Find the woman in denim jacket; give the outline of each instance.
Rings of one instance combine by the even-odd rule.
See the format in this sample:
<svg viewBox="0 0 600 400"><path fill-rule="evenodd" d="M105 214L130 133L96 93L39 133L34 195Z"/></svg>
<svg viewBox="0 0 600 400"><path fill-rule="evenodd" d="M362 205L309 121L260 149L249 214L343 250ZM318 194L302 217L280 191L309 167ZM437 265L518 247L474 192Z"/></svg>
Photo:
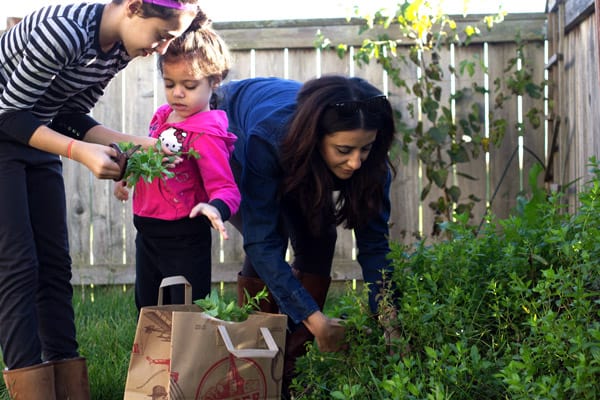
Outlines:
<svg viewBox="0 0 600 400"><path fill-rule="evenodd" d="M354 230L364 280L370 286L370 305L373 312L377 311L376 295L381 287L383 271L390 271L388 233L390 209L389 192L392 171L388 156L395 130L392 108L388 100L379 90L363 79L332 75L310 80L304 84L279 78L254 78L228 83L217 90L217 107L227 112L229 128L238 138L232 159L232 166L242 197L240 212L230 220L243 234L246 259L238 278L238 302L245 301L245 289L252 296L266 285L272 298L262 311L287 313L290 321L285 353L283 393L287 397L287 388L293 377L296 357L304 354L306 342L315 338L321 351L338 351L343 341L344 330L337 320L326 316L322 311L329 285L338 225ZM289 264L284 260L289 238L294 251L294 261Z"/></svg>

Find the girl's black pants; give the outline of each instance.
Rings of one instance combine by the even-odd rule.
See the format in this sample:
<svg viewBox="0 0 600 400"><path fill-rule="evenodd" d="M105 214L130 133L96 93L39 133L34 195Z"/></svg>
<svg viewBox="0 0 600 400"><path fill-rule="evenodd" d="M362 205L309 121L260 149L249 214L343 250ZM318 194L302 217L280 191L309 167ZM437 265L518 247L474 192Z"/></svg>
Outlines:
<svg viewBox="0 0 600 400"><path fill-rule="evenodd" d="M78 357L72 300L71 271L66 216L66 199L60 157L14 142L0 141L0 344L5 365L10 369L25 367L47 361Z"/></svg>

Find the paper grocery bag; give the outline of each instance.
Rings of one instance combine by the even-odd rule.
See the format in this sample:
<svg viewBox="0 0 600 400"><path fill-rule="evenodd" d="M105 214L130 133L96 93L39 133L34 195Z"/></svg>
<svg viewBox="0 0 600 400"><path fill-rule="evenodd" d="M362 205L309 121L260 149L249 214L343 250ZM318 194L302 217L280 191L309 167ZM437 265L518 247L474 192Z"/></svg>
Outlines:
<svg viewBox="0 0 600 400"><path fill-rule="evenodd" d="M172 316L171 377L168 393L170 400L211 400L232 399L265 400L280 399L287 321L287 315L257 312L250 315L245 322L230 322L217 319L203 313L192 313L175 311Z"/></svg>
<svg viewBox="0 0 600 400"><path fill-rule="evenodd" d="M143 307L140 311L125 387L124 400L210 400L225 399L248 400L265 400L280 399L287 321L287 315L255 312L244 322L228 322L208 316L199 306L191 304L191 286L184 277L176 276L162 280L160 287L157 306ZM185 284L185 305L162 305L163 288L176 284Z"/></svg>
<svg viewBox="0 0 600 400"><path fill-rule="evenodd" d="M203 310L198 306L192 304L191 285L183 276L175 276L163 279L160 286L157 306L143 307L140 312L130 359L125 388L124 400L161 400L166 399L169 383L172 378L171 365L172 316L175 311L185 314L198 314ZM163 305L163 287L184 284L185 292L185 305Z"/></svg>

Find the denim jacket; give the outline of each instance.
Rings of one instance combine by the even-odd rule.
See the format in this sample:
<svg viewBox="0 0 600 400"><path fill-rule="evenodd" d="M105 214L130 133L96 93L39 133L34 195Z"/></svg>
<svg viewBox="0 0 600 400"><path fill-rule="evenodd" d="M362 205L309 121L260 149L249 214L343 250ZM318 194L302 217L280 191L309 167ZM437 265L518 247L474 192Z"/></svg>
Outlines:
<svg viewBox="0 0 600 400"><path fill-rule="evenodd" d="M241 167L241 177L238 183L242 197L240 209L243 221L244 249L259 276L265 283L277 302L281 311L289 316L294 323L299 323L320 308L294 276L284 257L287 246L287 239L278 233L278 223L282 208L279 193L279 187L283 174L279 159L279 144L287 131L286 127L295 109L296 95L302 84L298 82L277 78L253 78L229 83L218 89L218 107L226 112L230 123L229 130L238 137L232 160ZM358 261L362 269L364 282L373 284L381 280L381 269L389 270L390 264L387 255L390 251L388 240L388 222L390 214L389 194L391 175L388 174L385 190L385 199L381 212L364 229L354 230L358 249ZM370 297L371 310L375 312L377 307L373 293Z"/></svg>

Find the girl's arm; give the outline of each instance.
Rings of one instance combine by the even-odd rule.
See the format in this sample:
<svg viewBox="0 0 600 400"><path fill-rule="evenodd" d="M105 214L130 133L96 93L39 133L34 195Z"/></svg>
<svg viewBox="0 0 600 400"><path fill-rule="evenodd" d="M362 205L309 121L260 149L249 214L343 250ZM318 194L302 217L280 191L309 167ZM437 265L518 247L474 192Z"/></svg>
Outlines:
<svg viewBox="0 0 600 400"><path fill-rule="evenodd" d="M29 140L29 145L40 150L68 157L83 164L97 177L101 179L114 179L119 177L120 169L118 165L111 157L117 156L116 150L106 146L112 142L118 142L129 141L146 147L153 146L158 140L154 138L124 134L100 125L93 126L84 136L84 141L76 140L55 131L45 125L41 125L34 132Z"/></svg>
<svg viewBox="0 0 600 400"><path fill-rule="evenodd" d="M230 165L230 154L227 143L222 136L214 135L206 132L194 137L190 141L190 146L200 156L195 161L199 172L201 176L205 191L209 198L208 203L218 209L223 220L228 220L230 216L238 211L241 200L240 192L233 175Z"/></svg>
<svg viewBox="0 0 600 400"><path fill-rule="evenodd" d="M36 129L30 138L29 145L40 150L64 156L70 158L83 164L97 177L101 179L113 179L118 177L120 173L120 167L110 158L116 156L116 151L110 147L93 143L88 143L70 138L55 131L44 125Z"/></svg>
<svg viewBox="0 0 600 400"><path fill-rule="evenodd" d="M155 145L157 140L158 139L147 136L139 136L127 134L111 129L103 125L96 125L89 130L85 135L84 141L88 142L106 145L109 145L110 143L129 142L142 145L142 147L147 148Z"/></svg>
<svg viewBox="0 0 600 400"><path fill-rule="evenodd" d="M83 139L87 142L108 145L111 143L130 142L136 145L140 145L145 149L154 146L159 139L148 136L140 136L123 133L109 128L103 125L97 125L90 128ZM167 156L171 156L174 154L164 145L162 145L162 151L165 155L163 162L171 167L180 163L183 160L178 156L171 160L169 160ZM116 155L116 153L110 153L112 154Z"/></svg>

